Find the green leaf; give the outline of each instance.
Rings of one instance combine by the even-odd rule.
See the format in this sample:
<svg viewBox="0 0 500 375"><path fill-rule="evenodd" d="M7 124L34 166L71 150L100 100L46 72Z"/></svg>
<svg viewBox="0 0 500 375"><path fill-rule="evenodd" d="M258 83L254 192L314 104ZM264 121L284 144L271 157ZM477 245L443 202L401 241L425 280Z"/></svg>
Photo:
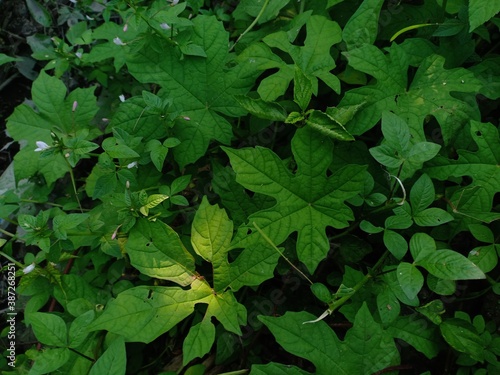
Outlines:
<svg viewBox="0 0 500 375"><path fill-rule="evenodd" d="M486 2L479 0L470 0L468 9L469 21L470 25L469 32L471 32L481 25L485 23L493 17L500 12L500 0L491 0Z"/></svg>
<svg viewBox="0 0 500 375"><path fill-rule="evenodd" d="M9 62L18 61L22 61L22 59L20 58L12 57L2 53L0 53L0 66Z"/></svg>
<svg viewBox="0 0 500 375"><path fill-rule="evenodd" d="M408 249L408 245L406 241L403 236L396 232L395 231L386 229L384 232L383 238L384 244L389 251L399 260L403 258L406 253Z"/></svg>
<svg viewBox="0 0 500 375"><path fill-rule="evenodd" d="M416 267L415 265L405 262L401 262L397 268L397 277L401 287L403 291L409 299L414 299L418 294L423 286L424 282L424 278L420 271Z"/></svg>
<svg viewBox="0 0 500 375"><path fill-rule="evenodd" d="M470 251L468 255L468 259L476 265L485 273L489 272L496 268L498 261L497 249L498 245L488 245L490 246L477 247Z"/></svg>
<svg viewBox="0 0 500 375"><path fill-rule="evenodd" d="M71 324L69 331L69 346L72 348L77 348L84 343L87 338L89 334L88 327L95 318L95 310L88 310L76 318ZM82 298L81 301L88 303L84 308L89 305L93 307L90 303Z"/></svg>
<svg viewBox="0 0 500 375"><path fill-rule="evenodd" d="M321 283L315 283L311 285L311 290L315 296L317 298L321 301L325 303L327 303L331 302L332 298L332 294L330 290L323 284Z"/></svg>
<svg viewBox="0 0 500 375"><path fill-rule="evenodd" d="M439 278L449 280L458 280L481 279L487 278L486 277L483 272L473 263L462 255L454 251L443 249L427 254L417 262L414 263L424 268L430 273Z"/></svg>
<svg viewBox="0 0 500 375"><path fill-rule="evenodd" d="M193 312L195 304L202 302L213 295L212 290L208 285L196 279L187 290L177 287L156 287L140 286L129 289L119 294L116 299L109 302L104 311L90 326L90 330L106 330L121 335L128 341L149 343L172 328Z"/></svg>
<svg viewBox="0 0 500 375"><path fill-rule="evenodd" d="M252 365L250 375L266 375L270 374L279 375L309 375L311 374L297 367L289 365L285 365L271 362L265 365Z"/></svg>
<svg viewBox="0 0 500 375"><path fill-rule="evenodd" d="M286 119L286 113L282 106L277 103L273 102L268 102L261 99L253 99L249 97L241 95L234 96L239 104L246 110L251 114L257 117L264 119L275 121L279 121L284 122Z"/></svg>
<svg viewBox="0 0 500 375"><path fill-rule="evenodd" d="M351 141L355 138L346 130L344 126L336 121L326 114L322 112L317 110L313 110L307 118L305 123L320 133L325 135L333 139L344 141Z"/></svg>
<svg viewBox="0 0 500 375"><path fill-rule="evenodd" d="M70 350L67 348L48 348L38 353L36 357L34 362L31 368L31 372L35 374L45 374L52 373L64 365L70 358Z"/></svg>
<svg viewBox="0 0 500 375"><path fill-rule="evenodd" d="M347 332L344 342L340 341L333 331L323 320L312 324L303 324L303 322L316 319L313 315L305 312L287 312L284 316L277 318L259 316L259 318L269 329L283 348L292 354L306 359L312 362L316 368L315 373L319 375L336 374L371 374L399 361L399 356L392 337L377 323L373 319L367 307L365 303L355 317L353 328Z"/></svg>
<svg viewBox="0 0 500 375"><path fill-rule="evenodd" d="M392 111L408 123L414 142L422 142L426 140L422 125L426 116L431 115L436 118L441 127L445 145L458 134L457 133L470 119L477 117L475 104L469 104L449 94L453 92L469 92L476 93L483 85L469 70L458 68L448 70L444 69L445 59L438 55L431 55L422 61L411 83L409 83L407 71L412 58L407 53L402 46L395 44L391 45L388 56L374 46L366 44L360 47L345 53L350 65L355 69L373 76L377 82L362 87L349 90L339 104L339 108L346 106L366 103L356 114L351 122L346 126L348 131L354 135L362 134L373 127L380 119L380 115L385 111Z"/></svg>
<svg viewBox="0 0 500 375"><path fill-rule="evenodd" d="M301 69L297 66L295 66L294 83L294 100L298 105L302 111L306 110L308 106L312 96L312 92L313 84L309 78L305 76Z"/></svg>
<svg viewBox="0 0 500 375"><path fill-rule="evenodd" d="M292 142L292 148L297 164L297 171L295 175L286 169L280 158L269 149L259 147L236 150L224 148L230 159L237 176L237 181L246 188L255 192L268 195L276 199L276 206L260 211L249 217L249 224L240 228L231 247L246 247L251 243L262 241L260 234L252 226L253 221L262 229L275 245L280 245L293 231L298 231L297 250L298 257L312 272L326 255L330 247L325 231L325 227L344 228L353 217L350 208L343 202L361 192L364 181L364 167L351 165L336 171L331 177L326 177L326 171L332 160L332 143L308 127L297 130ZM254 233L250 235L246 234L250 229Z"/></svg>
<svg viewBox="0 0 500 375"><path fill-rule="evenodd" d="M181 285L189 285L193 280L195 269L193 257L185 248L176 232L171 228L160 221L152 222L145 219L140 219L129 234L129 238L126 244L126 249L129 256L131 264L142 273L149 276L161 279L173 281Z"/></svg>
<svg viewBox="0 0 500 375"><path fill-rule="evenodd" d="M47 313L36 312L29 315L29 321L38 340L45 345L65 347L67 344L68 339L67 334L68 334L66 324L62 318L56 315Z"/></svg>
<svg viewBox="0 0 500 375"><path fill-rule="evenodd" d="M219 292L221 286L224 285L224 281L227 277L228 269L227 254L233 233L233 225L224 210L215 205L211 206L205 196L201 204L198 209L192 224L192 229L191 242L196 253L209 262L213 263L214 273L214 289Z"/></svg>
<svg viewBox="0 0 500 375"><path fill-rule="evenodd" d="M360 47L365 44L373 44L376 40L378 28L378 21L381 8L384 2L383 0L364 0L363 2L352 16L344 27L342 37L346 44L348 50L354 49Z"/></svg>
<svg viewBox="0 0 500 375"><path fill-rule="evenodd" d="M437 327L428 323L428 321L422 318L416 317L414 314L409 316L400 316L397 320L387 327L387 331L394 337L403 340L430 359L435 358L438 354L442 346L441 341L436 333Z"/></svg>
<svg viewBox="0 0 500 375"><path fill-rule="evenodd" d="M433 323L437 325L442 324L442 316L445 311L444 303L440 300L432 300L432 301L422 306L414 308L417 311L423 315L427 318Z"/></svg>
<svg viewBox="0 0 500 375"><path fill-rule="evenodd" d="M415 262L418 262L426 256L436 251L436 245L434 239L426 233L415 233L410 240L410 251Z"/></svg>
<svg viewBox="0 0 500 375"><path fill-rule="evenodd" d="M203 319L201 322L191 327L183 343L183 366L185 366L193 359L202 357L209 352L215 340L215 326L207 319Z"/></svg>
<svg viewBox="0 0 500 375"><path fill-rule="evenodd" d="M443 157L435 158L425 170L429 176L442 180L448 179L450 177L459 177L468 176L472 177L473 181L467 188L473 194L462 197L464 190L457 190L449 200L456 203L456 211L472 218L476 217L475 212L480 213L488 213L491 211L495 194L500 192L500 170L498 167L500 160L500 140L498 129L493 125L489 123L480 123L475 121L471 121L471 126L470 133L474 141L477 145L479 151L458 150L459 155L458 160L450 160Z"/></svg>
<svg viewBox="0 0 500 375"><path fill-rule="evenodd" d="M483 341L477 332L474 326L464 320L456 318L445 319L440 326L440 330L443 337L449 345L459 352L466 353L474 359L482 362L484 359L484 353L485 349Z"/></svg>
<svg viewBox="0 0 500 375"><path fill-rule="evenodd" d="M494 235L490 228L480 224L470 224L468 227L471 233L474 237L476 239L479 241L489 243L494 243Z"/></svg>
<svg viewBox="0 0 500 375"><path fill-rule="evenodd" d="M305 91L312 90L312 94L318 95L318 79L322 80L326 85L336 92L340 92L340 82L337 77L329 72L335 68L335 62L330 52L331 46L342 41L339 25L323 16L313 15L307 21L306 25L307 35L303 46L291 45L297 34L290 37L286 32L280 31L266 36L263 40L268 46L277 48L291 55L294 65L287 64L279 57L275 55L264 45L259 43L252 45L240 55L242 61L253 69L264 70L278 68L277 72L262 80L257 90L262 99L269 101L273 101L286 92L290 81L294 80L296 71L294 64L313 85ZM298 95L303 95L307 98L310 94L302 93L298 89L293 92ZM307 84L307 81L300 81Z"/></svg>
<svg viewBox="0 0 500 375"><path fill-rule="evenodd" d="M429 206L435 199L435 192L433 183L429 176L424 173L414 184L411 189L410 196L410 200L413 214L419 213Z"/></svg>
<svg viewBox="0 0 500 375"><path fill-rule="evenodd" d="M156 83L166 90L159 95L164 95L172 101L173 111L182 111L181 116L188 116L190 120L174 126L173 133L182 143L174 149L174 156L181 166L194 162L204 154L211 139L227 144L231 141L232 133L231 125L221 114L227 116L240 116L245 113L236 100L234 95L244 95L255 82L254 70L246 69L240 64L231 69L224 69L228 53L228 34L224 29L222 22L217 21L215 17L200 16L193 19L192 43L202 46L208 57L186 56L181 60L181 53L174 45L159 37L154 37L140 50L128 57L127 65L131 74L142 83Z"/></svg>
<svg viewBox="0 0 500 375"><path fill-rule="evenodd" d="M170 188L171 188L171 194L173 195L178 193L186 189L190 182L193 176L189 175L185 175L177 178L173 181Z"/></svg>
<svg viewBox="0 0 500 375"><path fill-rule="evenodd" d="M377 306L379 313L382 324L387 324L392 322L399 316L401 309L399 301L395 295L389 287L385 287L384 289L380 291L377 295Z"/></svg>
<svg viewBox="0 0 500 375"><path fill-rule="evenodd" d="M45 27L52 27L52 20L50 14L46 8L41 5L38 1L34 0L26 0L26 4L30 13L35 21L41 25Z"/></svg>
<svg viewBox="0 0 500 375"><path fill-rule="evenodd" d="M384 228L375 226L369 222L365 220L362 220L360 224L360 228L367 233L371 234L378 233L384 231Z"/></svg>
<svg viewBox="0 0 500 375"><path fill-rule="evenodd" d="M206 314L207 318L214 316L223 326L226 330L241 336L242 332L241 331L240 326L246 323L246 308L238 302L231 291L227 291L223 293L212 294L207 300L208 306Z"/></svg>
<svg viewBox="0 0 500 375"><path fill-rule="evenodd" d="M127 358L125 344L123 337L117 337L111 344L101 356L95 363L90 370L89 375L109 374L110 375L124 375L126 372Z"/></svg>
<svg viewBox="0 0 500 375"><path fill-rule="evenodd" d="M401 180L411 177L417 171L421 169L424 162L431 159L438 153L440 146L436 144L428 142L419 142L412 145L410 142L411 134L409 127L400 117L389 112L382 113L382 131L386 142L379 146L374 147L369 150L370 154L380 163L391 169L389 172L394 175L398 175Z"/></svg>
<svg viewBox="0 0 500 375"><path fill-rule="evenodd" d="M432 207L419 212L413 215L413 219L417 225L422 226L436 226L441 225L454 220L453 216L446 211L440 208Z"/></svg>
<svg viewBox="0 0 500 375"><path fill-rule="evenodd" d="M255 247L245 249L232 263L228 263L227 254L231 248L229 244L232 236L233 226L224 210L209 204L205 197L196 214L192 229L192 244L196 252L208 261L212 262L213 270L214 289L218 294L229 287L235 291L245 285L258 285L273 276L273 271L277 263L280 254L267 244L258 243ZM222 297L227 301L229 296ZM235 328L238 333L240 328Z"/></svg>

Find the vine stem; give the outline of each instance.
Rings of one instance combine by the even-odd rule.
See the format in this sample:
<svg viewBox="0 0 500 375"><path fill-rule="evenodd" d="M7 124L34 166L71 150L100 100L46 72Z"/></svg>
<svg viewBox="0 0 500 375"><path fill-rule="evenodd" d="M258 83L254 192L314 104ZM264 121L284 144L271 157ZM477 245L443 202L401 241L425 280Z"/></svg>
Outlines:
<svg viewBox="0 0 500 375"><path fill-rule="evenodd" d="M76 184L73 171L71 166L66 158L64 158L68 166L70 177L76 200L78 204L80 210L83 214L83 209L80 202L77 191Z"/></svg>
<svg viewBox="0 0 500 375"><path fill-rule="evenodd" d="M232 50L239 41L256 25L261 16L262 16L270 1L271 0L266 0L261 9L259 13L254 20L247 28L238 38L234 44L230 47L229 52L233 51Z"/></svg>
<svg viewBox="0 0 500 375"><path fill-rule="evenodd" d="M0 256L2 256L9 260L10 261L18 266L19 268L24 269L25 267L24 265L12 258L12 257L1 251L0 252Z"/></svg>
<svg viewBox="0 0 500 375"><path fill-rule="evenodd" d="M373 278L375 273L378 268L380 268L390 253L387 249L374 266L364 277L364 278L353 287L354 292L339 299L333 302L329 307L330 314L339 308L344 304L358 291L370 280Z"/></svg>
<svg viewBox="0 0 500 375"><path fill-rule="evenodd" d="M252 222L253 225L265 240L287 261L290 265L293 268L306 280L312 285L313 283L307 276L290 261L277 247L272 241L262 230L255 222Z"/></svg>

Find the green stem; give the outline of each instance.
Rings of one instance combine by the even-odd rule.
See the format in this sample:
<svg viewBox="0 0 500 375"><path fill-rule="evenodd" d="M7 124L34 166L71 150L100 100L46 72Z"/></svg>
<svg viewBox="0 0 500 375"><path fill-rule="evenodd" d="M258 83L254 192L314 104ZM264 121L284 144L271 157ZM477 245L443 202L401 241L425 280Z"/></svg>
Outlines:
<svg viewBox="0 0 500 375"><path fill-rule="evenodd" d="M270 1L271 0L266 0L261 9L259 13L254 20L247 28L238 38L231 48L230 47L229 51L233 51L232 50L239 41L256 25L261 16L262 16Z"/></svg>
<svg viewBox="0 0 500 375"><path fill-rule="evenodd" d="M19 268L24 269L25 267L24 265L14 259L10 256L1 251L0 252L0 256L2 256L9 260L11 262L17 265Z"/></svg>
<svg viewBox="0 0 500 375"><path fill-rule="evenodd" d="M39 201L28 199L21 199L21 202L26 203L42 204L51 206L56 207L62 208L64 206L62 205L51 202L47 202Z"/></svg>
<svg viewBox="0 0 500 375"><path fill-rule="evenodd" d="M81 203L79 199L74 176L72 168L69 162L66 158L64 158L68 167L69 171L70 177L72 184L75 196L75 198L77 202L81 212L83 213L83 209L81 205Z"/></svg>
<svg viewBox="0 0 500 375"><path fill-rule="evenodd" d="M390 253L386 250L384 253L374 266L365 276L361 281L352 288L354 292L339 299L335 301L330 305L329 304L329 309L332 313L339 308L344 304L358 291L371 279L373 278L375 273L378 268L380 268Z"/></svg>
<svg viewBox="0 0 500 375"><path fill-rule="evenodd" d="M303 13L305 8L305 4L306 0L298 0L300 1L300 5L299 14L302 14Z"/></svg>
<svg viewBox="0 0 500 375"><path fill-rule="evenodd" d="M249 370L247 369L242 369L244 370L240 370L229 372L223 373L219 375L240 375L247 374Z"/></svg>
<svg viewBox="0 0 500 375"><path fill-rule="evenodd" d="M261 229L254 221L252 224L266 241L289 263L291 267L295 269L298 273L312 285L314 283L301 271L282 253L272 241Z"/></svg>
<svg viewBox="0 0 500 375"><path fill-rule="evenodd" d="M16 238L16 235L1 228L0 229L0 233L1 233L12 238Z"/></svg>

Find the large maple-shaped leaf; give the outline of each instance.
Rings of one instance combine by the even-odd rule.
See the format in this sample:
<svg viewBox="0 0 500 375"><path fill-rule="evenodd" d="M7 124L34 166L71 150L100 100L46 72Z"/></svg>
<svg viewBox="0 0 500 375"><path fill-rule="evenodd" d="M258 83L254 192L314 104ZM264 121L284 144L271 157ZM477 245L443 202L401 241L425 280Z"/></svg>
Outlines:
<svg viewBox="0 0 500 375"><path fill-rule="evenodd" d="M297 250L299 259L313 272L319 263L326 255L330 247L325 231L325 227L343 228L348 226L348 221L353 219L352 210L343 202L362 191L365 178L363 166L348 165L328 177L326 172L333 159L333 143L308 127L297 130L292 142L292 149L297 165L297 170L295 174L289 171L279 157L269 149L260 147L236 150L228 148L224 148L230 159L237 176L237 181L249 190L276 198L276 206L256 212L249 217L249 224L240 228L236 237L232 244L232 248L245 247L261 239L261 235L255 230L254 221L276 245L281 244L293 232L298 231ZM248 235L249 230L254 232Z"/></svg>
<svg viewBox="0 0 500 375"><path fill-rule="evenodd" d="M245 113L233 96L245 94L255 82L253 70L242 65L237 65L230 69L225 69L228 58L228 34L224 29L224 25L213 17L201 16L194 19L192 42L204 49L207 57L189 56L182 56L180 49L170 42L160 37L154 37L141 49L130 55L127 61L128 70L141 82L159 84L163 89L162 96L172 99L174 109L191 120L174 126L174 134L182 143L174 149L174 156L181 166L195 161L205 153L212 138L223 143L229 143L232 136L232 129L230 124L221 114L228 116L243 116Z"/></svg>
<svg viewBox="0 0 500 375"><path fill-rule="evenodd" d="M431 55L423 59L411 83L408 82L408 70L410 63L414 63L404 49L393 43L387 56L376 47L371 45L366 45L346 53L350 66L357 70L369 74L375 78L376 82L347 92L338 107L366 103L346 126L351 134L362 134L374 126L380 119L382 111L392 111L404 119L410 127L415 141L420 142L425 141L425 135L423 131L423 122L427 115L435 116L441 127L444 140L447 144L470 119L478 117L476 105L461 100L451 94L452 92L471 93L476 93L482 86L481 82L468 70L461 68L447 70L443 67L445 59L438 55Z"/></svg>
<svg viewBox="0 0 500 375"><path fill-rule="evenodd" d="M450 160L443 157L436 158L430 162L430 166L424 170L430 176L441 180L445 180L452 176L457 177L470 176L473 181L467 188L456 191L449 200L455 204L457 211L464 214L463 218L477 219L484 221L491 221L488 217L492 219L498 218L498 214L486 215L491 211L495 194L500 193L500 141L498 129L490 123L482 123L471 121L470 133L472 138L478 147L478 151L458 150L459 160Z"/></svg>
<svg viewBox="0 0 500 375"><path fill-rule="evenodd" d="M315 374L319 375L342 374L348 375L355 374L372 374L391 365L399 364L399 354L393 339L379 324L375 322L365 302L355 316L353 327L347 332L344 341L340 341L334 331L323 321L312 324L302 324L316 318L307 312L288 312L283 316L279 318L259 316L259 318L271 331L280 345L289 352L297 356L302 357L312 362L316 368Z"/></svg>

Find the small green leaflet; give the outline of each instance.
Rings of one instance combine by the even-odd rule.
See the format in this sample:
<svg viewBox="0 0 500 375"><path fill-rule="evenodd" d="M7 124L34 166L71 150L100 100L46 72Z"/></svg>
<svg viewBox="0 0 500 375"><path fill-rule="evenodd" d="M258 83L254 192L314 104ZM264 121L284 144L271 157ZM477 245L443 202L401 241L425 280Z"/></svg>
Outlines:
<svg viewBox="0 0 500 375"><path fill-rule="evenodd" d="M337 171L331 177L326 177L326 172L333 159L333 143L310 128L306 127L297 130L292 142L292 149L297 165L297 171L294 175L288 170L278 156L268 149L259 147L236 150L223 148L229 156L237 177L237 181L246 188L255 192L268 195L276 199L276 205L268 209L252 214L249 218L249 224L241 226L232 244L233 248L246 247L262 240L260 235L250 223L255 222L277 246L281 244L293 231L298 231L297 252L299 258L312 273L320 261L324 258L330 247L325 231L325 227L344 228L353 217L351 209L343 202L362 191L365 178L363 166L349 165ZM249 230L254 232L250 235L246 234Z"/></svg>

